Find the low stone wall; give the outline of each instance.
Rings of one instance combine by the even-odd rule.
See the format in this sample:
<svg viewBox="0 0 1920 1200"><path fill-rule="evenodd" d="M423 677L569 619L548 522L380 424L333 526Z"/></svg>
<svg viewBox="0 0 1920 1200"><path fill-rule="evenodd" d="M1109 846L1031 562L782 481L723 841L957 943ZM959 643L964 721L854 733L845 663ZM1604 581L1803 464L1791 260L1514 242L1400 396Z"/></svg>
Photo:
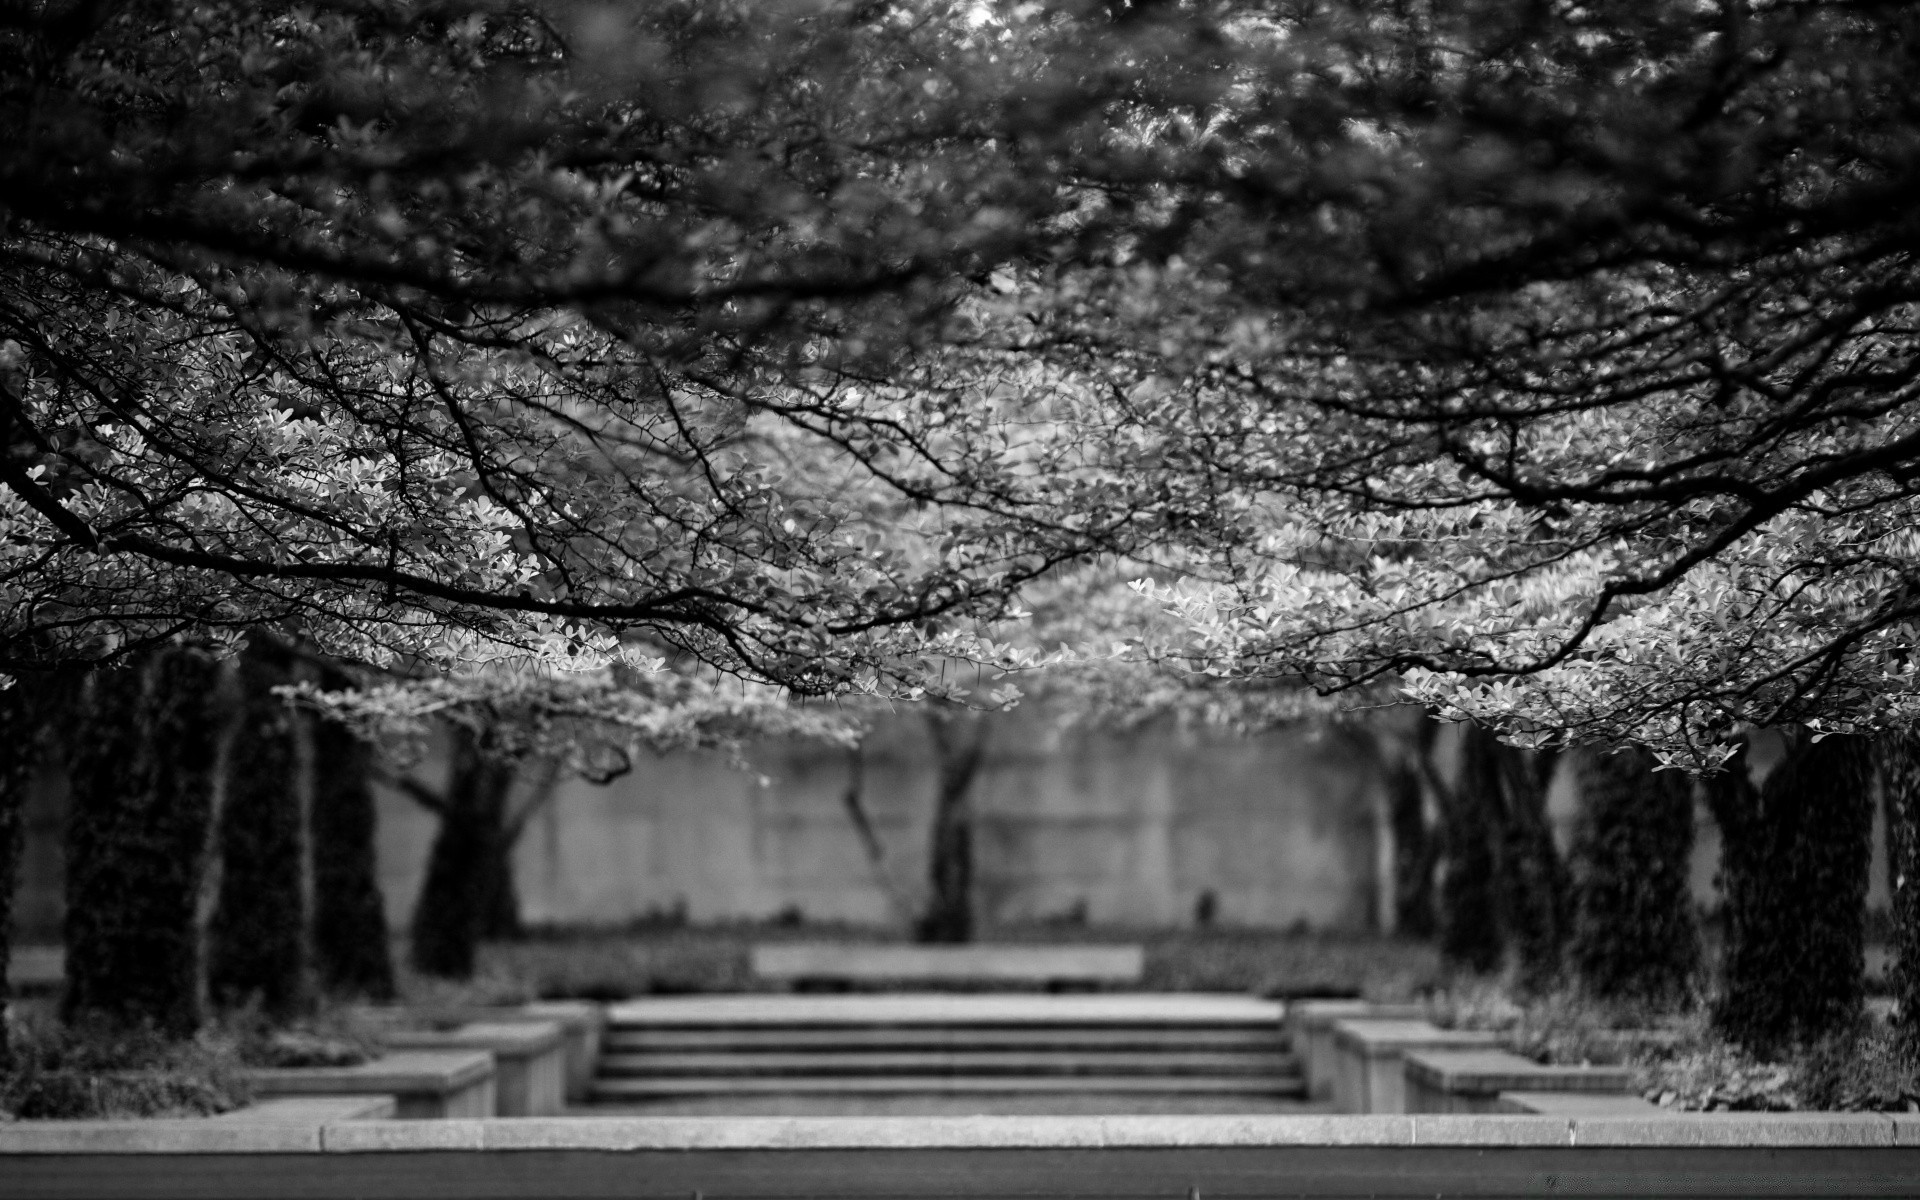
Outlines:
<svg viewBox="0 0 1920 1200"><path fill-rule="evenodd" d="M497 1198L750 1196L973 1197L1096 1195L1113 1197L1424 1196L1588 1196L1911 1195L1920 1176L1920 1115L1704 1114L1691 1116L1045 1117L918 1119L591 1118L298 1124L207 1120L100 1123L26 1122L0 1128L0 1200L53 1200L57 1197L353 1197L392 1200L437 1197Z"/></svg>

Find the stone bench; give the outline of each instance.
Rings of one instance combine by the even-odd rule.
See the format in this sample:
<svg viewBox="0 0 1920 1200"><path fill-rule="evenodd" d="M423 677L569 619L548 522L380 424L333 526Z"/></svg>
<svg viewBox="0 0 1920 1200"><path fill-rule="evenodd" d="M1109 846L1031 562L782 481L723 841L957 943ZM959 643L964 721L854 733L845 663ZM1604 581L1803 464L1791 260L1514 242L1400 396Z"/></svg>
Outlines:
<svg viewBox="0 0 1920 1200"><path fill-rule="evenodd" d="M1336 1021L1347 1019L1418 1019L1424 1016L1424 1007L1417 1004L1382 1004L1350 999L1288 1001L1284 1011L1283 1023L1291 1048L1301 1063L1310 1100L1327 1100L1333 1095L1336 1062L1332 1027Z"/></svg>
<svg viewBox="0 0 1920 1200"><path fill-rule="evenodd" d="M1526 1092L1631 1094L1634 1086L1633 1072L1625 1067L1540 1064L1502 1049L1417 1049L1404 1054L1406 1112L1463 1113L1502 1111L1502 1095Z"/></svg>
<svg viewBox="0 0 1920 1200"><path fill-rule="evenodd" d="M1137 984L1144 973L1144 949L1138 945L907 945L884 943L824 943L792 942L757 944L750 948L750 968L760 979L791 985L841 985L892 983L980 983L1089 986Z"/></svg>
<svg viewBox="0 0 1920 1200"><path fill-rule="evenodd" d="M380 1035L382 1043L393 1050L479 1050L491 1053L495 1066L494 1088L495 1107L490 1116L514 1117L559 1115L564 1109L567 1077L567 1047L562 1026L553 1021L492 1021L467 1023L446 1029L391 1029Z"/></svg>
<svg viewBox="0 0 1920 1200"><path fill-rule="evenodd" d="M554 1022L561 1027L566 1045L566 1099L573 1104L586 1102L601 1054L606 1022L605 1006L595 1002L554 1000L507 1006L431 1005L408 1008L372 1007L357 1010L374 1023L390 1028L411 1025L444 1028L473 1023L522 1022Z"/></svg>
<svg viewBox="0 0 1920 1200"><path fill-rule="evenodd" d="M1497 1046L1497 1035L1485 1031L1442 1030L1423 1020L1401 1019L1348 1018L1335 1021L1332 1026L1335 1064L1334 1099L1336 1109L1346 1113L1391 1114L1407 1112L1403 1056L1412 1050L1490 1048Z"/></svg>
<svg viewBox="0 0 1920 1200"><path fill-rule="evenodd" d="M465 1050L398 1051L362 1064L344 1067L254 1068L243 1072L256 1097L383 1094L395 1097L395 1116L402 1119L493 1116L495 1108L495 1062L491 1052Z"/></svg>

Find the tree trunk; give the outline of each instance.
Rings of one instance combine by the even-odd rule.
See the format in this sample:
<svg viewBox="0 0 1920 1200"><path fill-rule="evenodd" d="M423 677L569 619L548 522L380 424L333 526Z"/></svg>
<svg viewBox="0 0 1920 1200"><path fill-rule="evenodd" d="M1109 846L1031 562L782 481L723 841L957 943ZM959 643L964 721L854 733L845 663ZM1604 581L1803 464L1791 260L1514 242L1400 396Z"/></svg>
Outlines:
<svg viewBox="0 0 1920 1200"><path fill-rule="evenodd" d="M1887 836L1889 888L1891 900L1892 952L1889 972L1900 1031L1910 1050L1920 1045L1920 731L1904 730L1882 737L1877 755L1883 790Z"/></svg>
<svg viewBox="0 0 1920 1200"><path fill-rule="evenodd" d="M222 872L210 937L210 988L216 1003L231 1007L253 1004L275 1020L289 1018L310 1010L316 998L313 978L310 850L302 810L294 712L270 689L292 681L292 661L285 651L263 640L251 640L241 660L241 711L230 754L224 805L219 819Z"/></svg>
<svg viewBox="0 0 1920 1200"><path fill-rule="evenodd" d="M971 789L984 753L989 728L983 717L962 718L945 712L929 715L929 729L936 749L938 770L936 802L931 835L928 903L915 927L915 941L933 944L955 944L970 942L974 935L973 891L974 847ZM965 723L972 727L965 737L957 736L955 726Z"/></svg>
<svg viewBox="0 0 1920 1200"><path fill-rule="evenodd" d="M515 773L512 763L486 755L473 731L456 727L448 786L439 799L440 825L429 856L428 871L413 912L409 960L423 974L456 979L470 978L474 970L479 941L484 937L512 936L519 932L518 905L512 877L507 803Z"/></svg>
<svg viewBox="0 0 1920 1200"><path fill-rule="evenodd" d="M1694 829L1691 781L1680 771L1656 771L1654 757L1645 750L1631 749L1609 754L1594 750L1580 757L1581 810L1573 848L1574 914L1569 958L1584 989L1597 997L1673 1007L1688 1000L1699 974L1700 953L1689 878Z"/></svg>
<svg viewBox="0 0 1920 1200"><path fill-rule="evenodd" d="M1546 814L1546 797L1559 755L1552 751L1530 752L1499 743L1496 750L1500 784L1495 793L1499 800L1495 849L1497 889L1503 924L1515 963L1517 983L1522 990L1537 992L1551 988L1562 976L1568 924L1568 886Z"/></svg>
<svg viewBox="0 0 1920 1200"><path fill-rule="evenodd" d="M1448 965L1486 974L1497 969L1502 961L1505 944L1496 879L1497 861L1493 851L1500 779L1497 741L1477 726L1468 726L1464 735L1460 776L1447 799L1443 816L1444 871L1441 883L1441 953Z"/></svg>
<svg viewBox="0 0 1920 1200"><path fill-rule="evenodd" d="M1491 731L1472 724L1464 730L1459 781L1444 807L1446 868L1442 884L1442 956L1452 965L1483 973L1498 969L1511 953L1520 987L1536 991L1550 986L1560 974L1567 922L1565 878L1545 815L1545 797L1557 756L1520 750L1501 743Z"/></svg>
<svg viewBox="0 0 1920 1200"><path fill-rule="evenodd" d="M1866 744L1860 739L1834 736L1815 741L1803 735L1756 794L1738 758L1730 771L1709 779L1709 798L1722 833L1721 885L1727 905L1721 990L1713 1011L1713 1023L1724 1036L1763 1056L1850 1026L1860 1016L1863 1000L1865 902L1871 851L1871 805Z"/></svg>
<svg viewBox="0 0 1920 1200"><path fill-rule="evenodd" d="M1394 931L1415 938L1431 938L1438 930L1434 878L1440 851L1440 838L1427 821L1426 788L1420 768L1403 760L1388 769L1386 779L1394 858L1393 873ZM1430 734L1413 753L1426 754L1431 742Z"/></svg>
<svg viewBox="0 0 1920 1200"><path fill-rule="evenodd" d="M202 1023L202 948L195 916L201 875L205 868L218 738L218 665L204 652L186 646L157 650L134 667L96 673L89 684L86 714L70 747L72 795L67 858L66 992L62 1012L68 1021L103 1019L188 1035Z"/></svg>
<svg viewBox="0 0 1920 1200"><path fill-rule="evenodd" d="M311 830L315 880L314 955L319 984L328 993L385 1001L394 998L394 978L382 897L377 883L375 802L369 783L372 748L334 721L315 720L312 727L315 790Z"/></svg>
<svg viewBox="0 0 1920 1200"><path fill-rule="evenodd" d="M0 1012L4 1012L10 996L8 981L11 956L12 908L23 844L23 822L26 794L39 747L33 697L25 680L18 680L0 693ZM11 1057L6 1020L0 1019L0 1071L10 1065Z"/></svg>

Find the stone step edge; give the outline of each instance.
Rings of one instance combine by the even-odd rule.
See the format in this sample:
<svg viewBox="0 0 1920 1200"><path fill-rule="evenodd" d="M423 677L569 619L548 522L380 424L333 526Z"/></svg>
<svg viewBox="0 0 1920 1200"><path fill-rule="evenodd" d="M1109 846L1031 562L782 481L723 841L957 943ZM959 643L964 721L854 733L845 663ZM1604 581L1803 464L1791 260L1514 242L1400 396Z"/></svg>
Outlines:
<svg viewBox="0 0 1920 1200"><path fill-rule="evenodd" d="M401 1153L460 1151L745 1151L933 1149L967 1150L1112 1148L1533 1146L1664 1148L1829 1148L1848 1151L1920 1147L1920 1114L1784 1114L1718 1113L1620 1117L1504 1115L1329 1116L1213 1116L823 1117L597 1117L345 1122L309 1125L186 1119L98 1122L26 1121L0 1126L0 1166L12 1155Z"/></svg>
<svg viewBox="0 0 1920 1200"><path fill-rule="evenodd" d="M595 1100L622 1100L640 1097L736 1095L920 1094L1035 1093L1228 1094L1286 1096L1304 1096L1304 1084L1298 1076L1035 1075L901 1075L890 1076L758 1075L752 1076L598 1077L590 1091Z"/></svg>

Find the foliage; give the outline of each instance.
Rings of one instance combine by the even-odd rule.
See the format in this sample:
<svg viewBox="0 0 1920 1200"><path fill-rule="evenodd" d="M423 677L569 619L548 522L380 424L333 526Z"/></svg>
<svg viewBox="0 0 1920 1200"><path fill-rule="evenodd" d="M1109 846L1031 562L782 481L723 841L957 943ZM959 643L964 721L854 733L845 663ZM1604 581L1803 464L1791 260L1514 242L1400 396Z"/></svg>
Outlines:
<svg viewBox="0 0 1920 1200"><path fill-rule="evenodd" d="M980 21L974 5L652 6L622 10L564 3L139 3L23 14L0 30L0 109L15 141L0 174L0 387L6 492L0 498L0 663L99 656L186 630L230 641L242 627L273 624L351 661L443 665L512 657L570 669L669 654L812 693L921 685L915 657L949 617L996 613L1017 586L1075 555L1148 536L1158 523L1070 439L1046 439L1035 378L990 355L958 356L938 376L895 366L897 352L965 314L1003 262L1104 240L1125 214L1081 210L1061 171L1063 151L1104 146L1110 107L1217 87L1184 68L1187 42L1027 6Z"/></svg>
<svg viewBox="0 0 1920 1200"><path fill-rule="evenodd" d="M1904 723L1913 715L1914 407L1912 216L1885 198L1911 191L1919 168L1908 68L1919 27L1907 8L1844 4L1508 7L1467 1L1415 6L1312 6L1228 29L1237 83L1189 121L1141 122L1142 140L1187 165L1162 202L1173 229L1106 273L1037 273L998 336L1102 381L1098 436L1113 468L1168 497L1201 562L1188 578L1147 587L1191 628L1189 640L1146 649L1218 678L1301 683L1325 692L1390 687L1446 717L1473 716L1523 743L1637 741L1696 769L1724 761L1732 728L1802 722L1837 731Z"/></svg>

